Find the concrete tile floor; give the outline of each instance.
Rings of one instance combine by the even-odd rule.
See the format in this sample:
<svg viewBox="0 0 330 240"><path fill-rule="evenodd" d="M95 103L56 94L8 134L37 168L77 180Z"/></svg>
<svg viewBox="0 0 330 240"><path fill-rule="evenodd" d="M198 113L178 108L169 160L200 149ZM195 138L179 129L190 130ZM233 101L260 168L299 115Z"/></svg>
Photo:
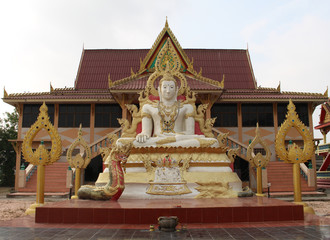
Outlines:
<svg viewBox="0 0 330 240"><path fill-rule="evenodd" d="M146 229L104 229L58 228L36 228L14 227L0 227L0 240L5 239L20 239L28 240L36 239L41 240L45 239L49 240L80 239L78 240L87 239L93 240L110 239L242 239L246 240L261 239L330 239L330 226L291 226L289 227L260 227L238 228L212 228L190 229L173 232L161 232L157 230L152 232Z"/></svg>
<svg viewBox="0 0 330 240"><path fill-rule="evenodd" d="M246 240L251 239L330 239L330 219L308 214L305 214L305 220L303 221L262 222L258 223L238 223L216 224L195 224L179 225L176 232L163 232L156 230L150 233L148 225L129 225L125 224L121 225L102 224L98 225L94 224L38 224L34 222L34 217L27 216L9 221L4 221L0 222L0 239L25 240L36 239L34 240L50 239L54 240L77 239L105 240L106 239L242 239Z"/></svg>

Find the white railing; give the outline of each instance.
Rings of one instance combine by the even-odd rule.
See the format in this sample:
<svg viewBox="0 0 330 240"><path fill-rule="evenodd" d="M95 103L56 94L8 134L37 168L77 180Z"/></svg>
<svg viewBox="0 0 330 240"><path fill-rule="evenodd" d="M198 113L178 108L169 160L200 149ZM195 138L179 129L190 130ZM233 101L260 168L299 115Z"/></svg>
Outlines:
<svg viewBox="0 0 330 240"><path fill-rule="evenodd" d="M315 187L315 171L313 169L309 169L305 164L306 163L300 163L300 165L301 175L306 179L308 183L308 187Z"/></svg>

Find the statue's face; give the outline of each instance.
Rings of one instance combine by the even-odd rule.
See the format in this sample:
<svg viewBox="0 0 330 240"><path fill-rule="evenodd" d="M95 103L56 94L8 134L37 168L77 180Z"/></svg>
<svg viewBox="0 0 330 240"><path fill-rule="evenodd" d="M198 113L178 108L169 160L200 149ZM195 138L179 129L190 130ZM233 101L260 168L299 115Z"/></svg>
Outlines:
<svg viewBox="0 0 330 240"><path fill-rule="evenodd" d="M161 87L161 92L163 99L167 100L171 100L176 97L176 86L174 81L163 81Z"/></svg>

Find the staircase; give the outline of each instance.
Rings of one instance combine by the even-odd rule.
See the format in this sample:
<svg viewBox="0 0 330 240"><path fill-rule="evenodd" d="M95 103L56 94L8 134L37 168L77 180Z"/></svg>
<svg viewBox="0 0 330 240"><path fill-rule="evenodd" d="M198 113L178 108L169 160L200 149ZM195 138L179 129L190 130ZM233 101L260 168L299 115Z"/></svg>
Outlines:
<svg viewBox="0 0 330 240"><path fill-rule="evenodd" d="M55 162L55 163L51 165L45 166L45 185L44 192L47 193L60 193L58 192L66 193L70 191L70 189L66 187L66 176L68 167L68 163L66 162ZM37 188L37 172L36 170L27 183L26 181L26 185L24 188L20 188L19 187L18 192L25 193L23 192L30 193L35 193Z"/></svg>
<svg viewBox="0 0 330 240"><path fill-rule="evenodd" d="M270 191L273 192L292 192L294 191L293 180L293 173L292 164L281 162L275 161L277 162L269 162L268 166L267 167L268 183L271 183ZM312 192L316 190L315 187L308 187L307 181L301 175L301 191L304 192Z"/></svg>

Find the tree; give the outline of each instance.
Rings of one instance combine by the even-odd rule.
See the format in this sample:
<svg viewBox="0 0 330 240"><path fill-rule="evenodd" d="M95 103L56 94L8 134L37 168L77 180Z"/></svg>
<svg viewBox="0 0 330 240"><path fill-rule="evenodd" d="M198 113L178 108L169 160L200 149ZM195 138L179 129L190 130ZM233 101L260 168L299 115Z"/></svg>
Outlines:
<svg viewBox="0 0 330 240"><path fill-rule="evenodd" d="M5 112L5 118L3 119L0 118L0 186L6 186L10 187L15 185L15 172L16 158L16 154L12 145L8 140L13 139L17 139L18 119L18 114L16 110L11 113Z"/></svg>

